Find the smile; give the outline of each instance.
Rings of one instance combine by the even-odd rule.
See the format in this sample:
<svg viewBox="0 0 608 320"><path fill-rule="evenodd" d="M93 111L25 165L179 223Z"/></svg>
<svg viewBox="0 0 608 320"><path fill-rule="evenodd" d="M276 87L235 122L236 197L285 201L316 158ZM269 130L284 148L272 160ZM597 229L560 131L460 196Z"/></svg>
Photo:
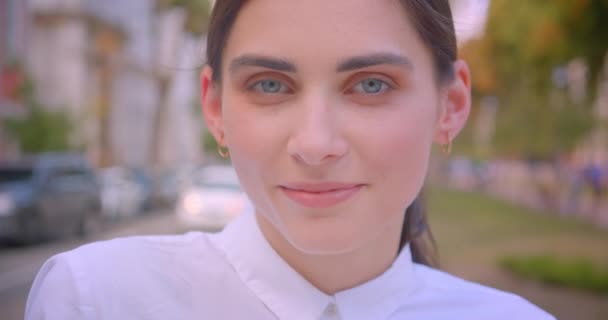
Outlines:
<svg viewBox="0 0 608 320"><path fill-rule="evenodd" d="M355 195L363 188L364 184L346 184L327 183L323 184L297 184L285 186L280 186L280 188L287 197L293 201L301 205L312 208L324 208L336 205L349 199Z"/></svg>

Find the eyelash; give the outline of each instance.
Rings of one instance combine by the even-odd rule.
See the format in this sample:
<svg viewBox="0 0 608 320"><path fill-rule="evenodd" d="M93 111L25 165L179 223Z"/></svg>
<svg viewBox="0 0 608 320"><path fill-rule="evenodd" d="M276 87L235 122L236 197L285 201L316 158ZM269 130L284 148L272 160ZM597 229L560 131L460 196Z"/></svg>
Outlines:
<svg viewBox="0 0 608 320"><path fill-rule="evenodd" d="M252 84L248 86L249 90L264 94L281 94L288 93L291 89L289 86L284 83L285 82L280 80L269 78L265 79L264 79L256 81ZM270 93L262 91L261 85L262 86L264 82L276 82L282 87L280 87L278 92L274 93Z"/></svg>
<svg viewBox="0 0 608 320"><path fill-rule="evenodd" d="M394 85L393 85L388 81L386 81L377 77L368 76L360 79L353 85L348 87L344 92L348 94L358 94L371 96L380 95L394 89ZM267 94L271 95L278 94L285 94L292 90L291 87L281 80L270 78L260 80L256 81L252 84L247 87L248 90L263 94ZM367 93L362 89L357 92L355 88L360 86L362 87L365 81L376 81L380 83L381 89L376 93ZM276 82L281 86L277 92L264 92L262 86L264 82L271 82L269 81Z"/></svg>
<svg viewBox="0 0 608 320"><path fill-rule="evenodd" d="M362 78L355 83L355 85L348 87L350 88L344 92L351 94L357 94L369 96L374 96L383 94L395 88L393 85L387 81L384 80L377 77L366 77ZM363 85L367 82L371 81L375 81L380 83L381 87L379 91L374 93L364 92ZM361 90L357 90L358 87L361 87Z"/></svg>

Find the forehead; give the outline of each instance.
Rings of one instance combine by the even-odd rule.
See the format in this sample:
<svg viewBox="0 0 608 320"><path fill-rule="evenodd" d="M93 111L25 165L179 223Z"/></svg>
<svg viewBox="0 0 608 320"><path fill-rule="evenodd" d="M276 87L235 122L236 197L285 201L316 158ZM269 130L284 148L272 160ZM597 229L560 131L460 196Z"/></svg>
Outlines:
<svg viewBox="0 0 608 320"><path fill-rule="evenodd" d="M417 56L424 55L423 46L413 28L404 7L396 0L250 0L243 6L231 31L224 54L228 58L247 53L277 55L292 59L300 57L323 57L330 61L352 55L366 54L372 51L383 51L403 54L415 61Z"/></svg>

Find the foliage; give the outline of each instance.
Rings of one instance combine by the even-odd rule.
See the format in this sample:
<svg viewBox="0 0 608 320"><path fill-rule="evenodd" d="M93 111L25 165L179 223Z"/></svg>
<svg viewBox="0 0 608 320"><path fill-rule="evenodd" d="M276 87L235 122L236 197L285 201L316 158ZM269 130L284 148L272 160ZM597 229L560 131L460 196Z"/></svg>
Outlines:
<svg viewBox="0 0 608 320"><path fill-rule="evenodd" d="M58 111L49 111L33 99L35 87L32 81L25 73L21 65L17 63L8 66L8 68L20 73L23 79L15 93L15 99L25 107L25 116L17 118L10 118L0 119L4 132L16 139L19 144L22 151L26 153L36 153L58 151L68 151L73 149L70 142L70 138L74 130L73 124L65 109L59 107Z"/></svg>
<svg viewBox="0 0 608 320"><path fill-rule="evenodd" d="M520 276L537 280L550 284L576 288L588 290L600 293L608 293L608 268L601 268L595 265L587 259L579 259L566 261L550 255L541 255L537 256L511 256L505 257L499 260L499 264L504 268Z"/></svg>
<svg viewBox="0 0 608 320"><path fill-rule="evenodd" d="M604 56L608 51L608 28L608 0L566 0L544 1L508 0L492 0L489 10L486 28L483 37L465 44L461 49L461 55L469 62L472 72L473 89L476 98L491 95L499 98L500 106L497 118L497 130L494 142L498 153L545 158L573 147L592 127L592 103L596 98L597 80L601 71ZM552 77L556 68L565 66L574 59L581 57L589 67L588 95L583 103L573 103L564 90L556 87Z"/></svg>
<svg viewBox="0 0 608 320"><path fill-rule="evenodd" d="M516 205L484 195L476 193L451 190L437 186L431 186L427 191L429 224L436 237L442 259L462 259L469 254L482 253L492 265L502 250L528 252L532 247L536 250L562 254L566 256L574 255L583 256L597 263L608 263L608 251L604 249L608 240L608 234L600 227L583 221L573 215L567 216L560 215L557 210L549 209L541 211Z"/></svg>
<svg viewBox="0 0 608 320"><path fill-rule="evenodd" d="M592 126L593 120L591 112L584 106L578 106L568 103L561 105L550 104L546 98L534 92L529 88L524 87L516 89L503 108L499 111L495 139L495 143L500 147L503 154L517 155L535 159L544 159L553 157L563 151L572 150L585 135ZM566 95L560 92L555 92L560 96ZM562 97L562 101L566 101L567 97Z"/></svg>
<svg viewBox="0 0 608 320"><path fill-rule="evenodd" d="M566 0L544 1L508 0L493 0L490 6L486 31L483 41L492 54L492 59L498 68L500 79L504 86L509 87L509 81L521 79L524 75L542 83L550 83L550 72L556 66L564 64L577 57L583 57L589 65L594 80L601 69L603 58L608 49L608 42L602 39L608 39L608 0L580 0L576 1Z"/></svg>
<svg viewBox="0 0 608 320"><path fill-rule="evenodd" d="M36 153L56 151L67 151L71 150L70 138L73 131L73 125L68 114L64 111L48 111L38 104L34 102L29 102L27 108L28 113L25 118L19 119L6 119L4 124L9 135L13 136L19 143L23 152L30 153Z"/></svg>
<svg viewBox="0 0 608 320"><path fill-rule="evenodd" d="M586 301L586 310L582 311L577 319L605 319L608 309L604 297L593 294L581 294L577 291L561 290L550 293L558 299L546 299L547 292L551 292L552 287L547 287L533 280L528 284L523 281L514 282L509 273L502 272L497 262L506 253L521 255L530 255L540 253L547 253L560 257L579 257L590 261L597 266L608 266L608 251L606 247L608 240L608 232L599 225L588 222L575 214L563 215L551 209L541 211L520 206L477 193L450 190L436 185L427 189L428 213L430 227L437 242L440 260L444 270L470 280L523 296L547 310L559 319L573 318L571 312L563 312L569 308L559 305L564 301L571 301L574 306L581 300ZM497 180L496 184L500 186L502 182Z"/></svg>
<svg viewBox="0 0 608 320"><path fill-rule="evenodd" d="M207 32L211 7L209 0L159 0L158 7L160 10L173 7L180 7L185 9L187 13L185 28L188 32L199 35Z"/></svg>

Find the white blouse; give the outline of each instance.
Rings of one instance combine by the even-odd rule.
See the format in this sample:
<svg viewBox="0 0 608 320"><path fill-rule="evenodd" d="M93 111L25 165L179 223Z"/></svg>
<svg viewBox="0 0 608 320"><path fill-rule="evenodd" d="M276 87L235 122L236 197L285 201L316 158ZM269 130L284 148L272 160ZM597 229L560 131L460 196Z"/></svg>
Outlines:
<svg viewBox="0 0 608 320"><path fill-rule="evenodd" d="M391 319L506 319L527 319L542 320L554 318L518 296L469 282L428 267L413 263L409 247L405 247L394 263L385 273L366 283L330 296L315 288L294 270L273 250L260 231L252 212L248 210L217 235L194 232L176 236L132 237L94 243L54 256L43 265L34 282L28 298L25 319L69 320L74 319L164 319L286 319L291 320L332 319L363 319L368 320Z"/></svg>

